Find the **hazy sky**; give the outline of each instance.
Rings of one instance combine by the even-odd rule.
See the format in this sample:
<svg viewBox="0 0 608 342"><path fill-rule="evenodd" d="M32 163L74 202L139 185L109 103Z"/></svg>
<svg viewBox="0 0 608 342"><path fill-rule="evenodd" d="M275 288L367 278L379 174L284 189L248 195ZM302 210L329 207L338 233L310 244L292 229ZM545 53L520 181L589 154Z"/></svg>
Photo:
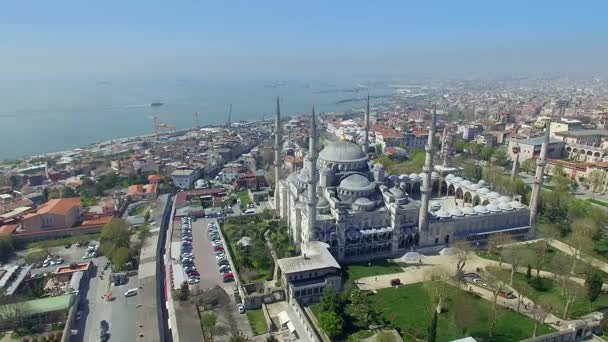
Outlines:
<svg viewBox="0 0 608 342"><path fill-rule="evenodd" d="M0 76L25 75L151 74L229 74L238 76L273 74L305 75L422 73L427 74L458 73L607 72L608 48L608 1L542 1L538 0L516 1L471 1L463 0L429 1L312 1L133 1L60 1L6 1L0 4Z"/></svg>

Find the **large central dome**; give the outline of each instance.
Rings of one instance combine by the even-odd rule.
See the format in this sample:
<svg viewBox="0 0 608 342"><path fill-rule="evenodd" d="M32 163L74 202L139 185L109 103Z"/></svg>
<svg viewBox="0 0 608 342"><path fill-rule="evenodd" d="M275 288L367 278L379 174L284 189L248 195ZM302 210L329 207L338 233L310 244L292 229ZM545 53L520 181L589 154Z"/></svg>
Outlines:
<svg viewBox="0 0 608 342"><path fill-rule="evenodd" d="M326 161L337 162L349 162L365 160L369 157L365 154L360 146L354 143L345 141L335 141L326 146L319 154L319 158Z"/></svg>

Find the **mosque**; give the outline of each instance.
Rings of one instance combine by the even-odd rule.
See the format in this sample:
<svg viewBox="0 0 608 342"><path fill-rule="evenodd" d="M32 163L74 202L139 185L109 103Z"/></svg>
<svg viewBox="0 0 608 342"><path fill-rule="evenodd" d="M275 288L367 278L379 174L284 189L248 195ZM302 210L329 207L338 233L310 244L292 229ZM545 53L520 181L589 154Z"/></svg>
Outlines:
<svg viewBox="0 0 608 342"><path fill-rule="evenodd" d="M280 217L288 222L289 233L295 244L301 248L302 256L278 260L287 280L300 279L296 276L291 278L289 272L295 273L313 268L323 268L324 264L318 260L308 267L303 266L313 259L305 255L324 255L325 266L383 258L396 258L414 250L440 249L459 239L481 244L492 234L507 233L520 240L534 235L533 227L537 211L523 204L520 199L499 194L483 181L472 182L452 173L439 172L446 169L433 166L434 153L433 138L435 131L436 113L433 113L428 142L425 148L426 160L421 174L387 175L382 164L372 164L368 157L369 108L365 117L366 134L364 146L345 141L331 142L317 154L317 136L316 117L313 109L308 154L302 169L283 180L276 177L274 205ZM277 103L275 154L275 160L279 160L280 124L280 111ZM540 181L535 180L531 204L536 206L542 180L540 176ZM545 147L538 162L538 168L544 167ZM279 165L277 161L274 168L278 175ZM327 260L329 255L336 260Z"/></svg>

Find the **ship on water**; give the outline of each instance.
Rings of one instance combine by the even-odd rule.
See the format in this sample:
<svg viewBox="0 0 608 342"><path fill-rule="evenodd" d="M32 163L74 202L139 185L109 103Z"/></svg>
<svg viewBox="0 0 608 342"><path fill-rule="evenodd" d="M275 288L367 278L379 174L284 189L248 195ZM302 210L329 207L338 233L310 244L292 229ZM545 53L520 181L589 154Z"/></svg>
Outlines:
<svg viewBox="0 0 608 342"><path fill-rule="evenodd" d="M165 104L161 102L154 102L150 104L150 106L155 107L163 106Z"/></svg>

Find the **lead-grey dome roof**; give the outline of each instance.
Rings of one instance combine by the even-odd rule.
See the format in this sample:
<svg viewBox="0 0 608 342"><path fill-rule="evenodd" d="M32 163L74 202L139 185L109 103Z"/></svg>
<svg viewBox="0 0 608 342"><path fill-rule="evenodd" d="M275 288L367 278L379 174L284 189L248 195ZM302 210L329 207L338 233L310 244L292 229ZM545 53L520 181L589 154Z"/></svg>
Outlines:
<svg viewBox="0 0 608 342"><path fill-rule="evenodd" d="M363 152L360 146L351 142L343 141L337 141L329 144L320 152L319 157L324 160L329 161L333 161L337 162L344 161L354 161L363 159L367 159L367 155Z"/></svg>
<svg viewBox="0 0 608 342"><path fill-rule="evenodd" d="M340 183L339 187L342 188L352 190L364 190L370 187L371 183L368 178L362 175L358 174L353 174L343 179Z"/></svg>

